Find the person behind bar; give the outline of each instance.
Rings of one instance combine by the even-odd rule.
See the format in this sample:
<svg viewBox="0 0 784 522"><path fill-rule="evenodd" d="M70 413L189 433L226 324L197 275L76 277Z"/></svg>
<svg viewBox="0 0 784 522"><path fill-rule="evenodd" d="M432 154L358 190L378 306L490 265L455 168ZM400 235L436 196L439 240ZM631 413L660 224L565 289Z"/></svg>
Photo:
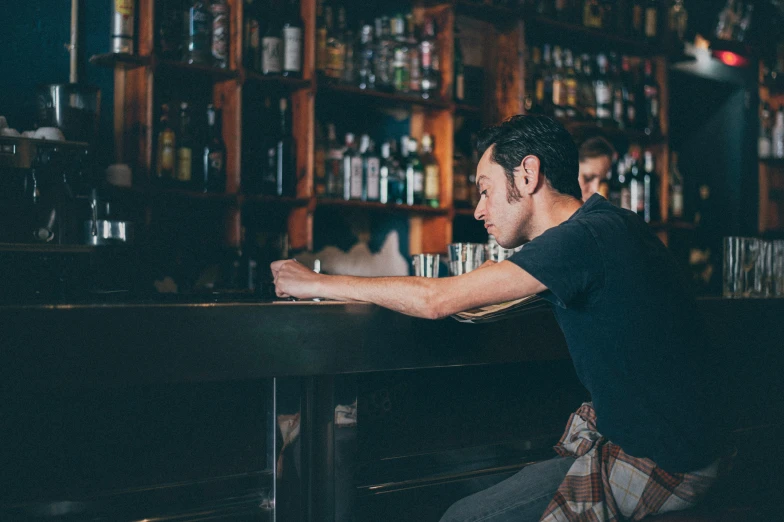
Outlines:
<svg viewBox="0 0 784 522"><path fill-rule="evenodd" d="M649 514L692 507L709 489L717 474L720 441L697 360L701 338L696 307L672 255L636 214L615 207L597 193L583 203L578 178L578 151L566 129L546 116L516 116L482 131L477 147L482 155L476 171L480 199L474 214L503 247L510 249L529 241L511 258L456 277L435 279L418 277L367 278L318 274L290 259L271 263L277 295L371 302L411 316L436 319L476 307L537 294L550 302L568 345L578 377L592 396L568 421L566 431L556 447L557 457L525 467L511 478L453 504L441 521L535 521L640 519Z"/></svg>
<svg viewBox="0 0 784 522"><path fill-rule="evenodd" d="M578 178L582 195L582 200L587 201L594 194L600 191L600 185L602 181L607 179L607 175L612 166L613 158L615 155L615 150L608 140L601 136L592 136L582 141L578 147L579 161L579 169Z"/></svg>

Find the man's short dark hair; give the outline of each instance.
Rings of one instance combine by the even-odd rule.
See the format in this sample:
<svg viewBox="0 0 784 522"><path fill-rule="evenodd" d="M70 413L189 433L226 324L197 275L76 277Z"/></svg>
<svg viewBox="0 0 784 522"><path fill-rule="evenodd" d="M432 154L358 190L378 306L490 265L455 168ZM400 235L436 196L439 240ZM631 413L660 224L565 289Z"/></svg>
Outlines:
<svg viewBox="0 0 784 522"><path fill-rule="evenodd" d="M489 147L494 146L490 159L504 169L507 176L508 196L509 202L520 199L521 195L514 182L514 170L519 166L526 155L535 155L540 160L540 171L553 188L560 193L581 199L581 190L578 180L579 167L577 150L572 137L562 125L549 117L537 115L516 115L498 124L482 129L477 141L477 150L482 155Z"/></svg>
<svg viewBox="0 0 784 522"><path fill-rule="evenodd" d="M602 136L593 136L583 141L580 145L578 150L579 154L579 162L589 159L605 156L612 160L616 151L610 142Z"/></svg>

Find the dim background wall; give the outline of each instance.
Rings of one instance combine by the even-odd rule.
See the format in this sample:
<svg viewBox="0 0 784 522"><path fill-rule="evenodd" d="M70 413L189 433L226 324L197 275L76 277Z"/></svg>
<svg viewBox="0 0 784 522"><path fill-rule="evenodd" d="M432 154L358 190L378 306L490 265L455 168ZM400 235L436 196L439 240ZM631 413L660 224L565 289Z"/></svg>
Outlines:
<svg viewBox="0 0 784 522"><path fill-rule="evenodd" d="M0 56L0 115L6 116L9 126L21 132L34 128L36 89L40 84L69 83L69 54L67 48L70 38L71 0L14 0L4 5L3 14L0 18L0 48L3 52ZM107 0L82 0L80 4L81 83L96 85L101 90L101 107L99 141L96 148L99 165L105 165L111 162L113 151L112 129L113 113L113 70L90 65L87 61L91 55L109 52L110 46L110 30L111 2Z"/></svg>

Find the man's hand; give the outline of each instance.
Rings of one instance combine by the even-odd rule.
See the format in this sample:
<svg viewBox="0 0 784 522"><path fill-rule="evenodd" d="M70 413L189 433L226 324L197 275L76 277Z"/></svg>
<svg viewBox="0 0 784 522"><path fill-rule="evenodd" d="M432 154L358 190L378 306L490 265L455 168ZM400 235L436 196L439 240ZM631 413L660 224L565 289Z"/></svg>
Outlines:
<svg viewBox="0 0 784 522"><path fill-rule="evenodd" d="M320 297L318 290L318 283L323 276L314 272L308 268L294 260L282 260L271 263L271 269L274 281L276 294L279 297L294 297L306 299Z"/></svg>

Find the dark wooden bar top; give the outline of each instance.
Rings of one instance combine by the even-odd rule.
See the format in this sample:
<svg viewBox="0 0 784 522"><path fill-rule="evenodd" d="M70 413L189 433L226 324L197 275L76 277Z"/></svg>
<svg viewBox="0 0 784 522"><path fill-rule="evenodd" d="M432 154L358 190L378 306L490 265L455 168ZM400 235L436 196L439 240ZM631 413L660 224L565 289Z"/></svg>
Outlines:
<svg viewBox="0 0 784 522"><path fill-rule="evenodd" d="M320 375L563 359L568 358L566 344L550 309L538 309L517 317L482 325L461 324L451 318L435 321L413 318L367 304L299 301L269 302L202 302L0 305L3 343L0 352L0 369L3 385L116 385L128 383L222 381L293 375ZM741 372L747 359L767 360L767 368L781 370L784 357L784 299L730 300L705 297L697 302L707 322L708 349L717 354L715 364L731 364Z"/></svg>

